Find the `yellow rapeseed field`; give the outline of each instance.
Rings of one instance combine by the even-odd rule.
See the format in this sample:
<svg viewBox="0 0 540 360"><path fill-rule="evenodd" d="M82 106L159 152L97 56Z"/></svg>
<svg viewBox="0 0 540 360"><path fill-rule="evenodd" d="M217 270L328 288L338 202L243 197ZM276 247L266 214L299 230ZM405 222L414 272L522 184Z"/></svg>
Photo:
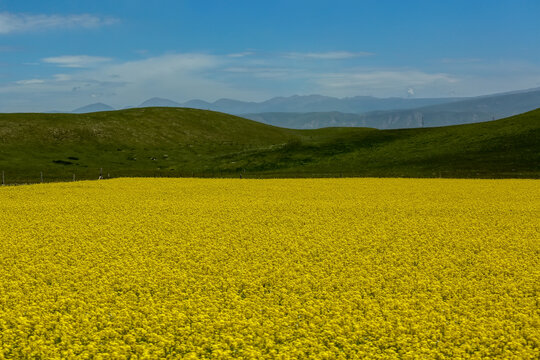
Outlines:
<svg viewBox="0 0 540 360"><path fill-rule="evenodd" d="M538 359L540 355L540 186L539 180L356 179L249 180L159 179L119 179L115 180L6 187L0 188L0 358L63 359L158 359L165 358L328 359L391 358L414 359Z"/></svg>

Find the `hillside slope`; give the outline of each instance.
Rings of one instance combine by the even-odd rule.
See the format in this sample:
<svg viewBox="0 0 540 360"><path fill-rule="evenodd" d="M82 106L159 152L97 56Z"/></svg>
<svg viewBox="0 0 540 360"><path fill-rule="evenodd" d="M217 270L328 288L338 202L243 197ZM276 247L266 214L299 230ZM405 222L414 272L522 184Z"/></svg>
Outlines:
<svg viewBox="0 0 540 360"><path fill-rule="evenodd" d="M383 130L386 129L394 129L447 126L482 122L491 120L495 120L494 115L483 112L472 112L437 111L429 112L422 109L416 110L384 111L379 111L361 114L334 112L294 113L269 113L247 114L242 115L243 117L266 124L294 129L317 129L327 127L369 127Z"/></svg>
<svg viewBox="0 0 540 360"><path fill-rule="evenodd" d="M38 182L43 171L45 181L72 179L74 173L77 179L96 179L102 167L104 176L242 176L247 177L324 176L491 177L540 177L540 110L501 120L475 124L436 128L393 130L378 130L366 128L329 128L314 130L294 130L275 127L222 113L184 108L144 108L86 114L0 114L0 171L4 171L7 183Z"/></svg>

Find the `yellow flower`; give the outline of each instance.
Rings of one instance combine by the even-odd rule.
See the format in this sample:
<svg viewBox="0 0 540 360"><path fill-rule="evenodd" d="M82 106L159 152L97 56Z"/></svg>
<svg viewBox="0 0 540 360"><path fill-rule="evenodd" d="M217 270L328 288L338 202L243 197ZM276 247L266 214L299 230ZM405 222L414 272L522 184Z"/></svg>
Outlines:
<svg viewBox="0 0 540 360"><path fill-rule="evenodd" d="M49 184L0 188L0 358L188 359L401 358L506 358L535 359L540 357L538 296L540 289L540 188L539 180L354 179L250 180L157 179L121 179L104 181Z"/></svg>

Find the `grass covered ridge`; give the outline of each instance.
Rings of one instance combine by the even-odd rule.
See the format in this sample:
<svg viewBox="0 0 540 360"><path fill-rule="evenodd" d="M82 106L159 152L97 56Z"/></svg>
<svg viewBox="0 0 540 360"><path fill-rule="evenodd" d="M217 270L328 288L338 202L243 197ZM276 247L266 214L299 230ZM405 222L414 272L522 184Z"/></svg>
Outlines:
<svg viewBox="0 0 540 360"><path fill-rule="evenodd" d="M539 178L540 169L540 110L492 122L436 128L385 130L362 128L329 128L313 130L296 130L274 127L223 113L185 108L144 108L85 114L0 114L0 171L5 171L7 183L35 182L40 180L40 172L44 173L45 181L70 180L74 173L78 179L95 179L101 167L105 176L188 176L259 177L361 176L442 177L520 177Z"/></svg>

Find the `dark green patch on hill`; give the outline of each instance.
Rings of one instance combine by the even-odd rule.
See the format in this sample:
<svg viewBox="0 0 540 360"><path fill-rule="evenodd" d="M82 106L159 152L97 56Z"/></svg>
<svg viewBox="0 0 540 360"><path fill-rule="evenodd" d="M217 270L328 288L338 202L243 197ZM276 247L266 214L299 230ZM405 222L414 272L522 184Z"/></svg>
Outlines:
<svg viewBox="0 0 540 360"><path fill-rule="evenodd" d="M40 181L40 173L43 172L45 181L71 180L74 173L77 179L96 179L102 167L104 177L134 176L292 177L331 176L359 176L523 178L538 178L540 174L540 110L505 119L483 123L435 128L380 130L365 128L330 128L314 130L296 130L274 127L223 113L183 108L145 108L85 114L0 114L0 170L5 172L6 183L27 183Z"/></svg>

